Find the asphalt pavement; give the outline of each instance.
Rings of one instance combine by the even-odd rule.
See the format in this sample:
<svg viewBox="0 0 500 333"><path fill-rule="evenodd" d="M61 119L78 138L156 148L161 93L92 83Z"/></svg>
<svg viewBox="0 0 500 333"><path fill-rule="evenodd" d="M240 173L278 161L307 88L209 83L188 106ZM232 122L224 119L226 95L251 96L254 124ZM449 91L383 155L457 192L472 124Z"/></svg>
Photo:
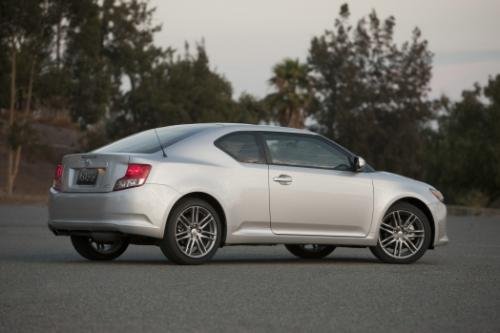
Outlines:
<svg viewBox="0 0 500 333"><path fill-rule="evenodd" d="M392 265L379 263L367 249L337 249L326 260L297 260L281 246L239 246L220 249L211 263L200 266L176 266L166 261L158 247L132 245L123 256L112 262L90 262L79 257L66 237L56 237L46 228L47 210L42 206L0 205L0 332L96 331L101 332L134 331L153 332L313 332L500 332L500 217L449 217L450 244L427 252L421 260L411 265Z"/></svg>

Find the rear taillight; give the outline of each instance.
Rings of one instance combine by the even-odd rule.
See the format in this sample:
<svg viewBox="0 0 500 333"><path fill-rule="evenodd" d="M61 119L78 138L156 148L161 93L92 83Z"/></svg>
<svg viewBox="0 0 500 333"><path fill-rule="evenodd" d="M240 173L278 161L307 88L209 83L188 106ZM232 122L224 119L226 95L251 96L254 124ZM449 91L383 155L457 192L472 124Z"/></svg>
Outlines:
<svg viewBox="0 0 500 333"><path fill-rule="evenodd" d="M151 169L151 165L145 164L129 164L126 171L125 176L117 180L117 181L114 187L114 191L140 186L144 184L148 176Z"/></svg>
<svg viewBox="0 0 500 333"><path fill-rule="evenodd" d="M62 184L62 178L64 170L64 166L61 164L57 164L54 175L53 184L53 188L57 190L61 190Z"/></svg>

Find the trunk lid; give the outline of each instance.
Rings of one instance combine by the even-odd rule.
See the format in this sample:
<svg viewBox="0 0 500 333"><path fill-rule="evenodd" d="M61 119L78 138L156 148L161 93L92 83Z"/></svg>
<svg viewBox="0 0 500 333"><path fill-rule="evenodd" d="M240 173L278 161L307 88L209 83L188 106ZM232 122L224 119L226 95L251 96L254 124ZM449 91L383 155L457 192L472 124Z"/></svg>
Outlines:
<svg viewBox="0 0 500 333"><path fill-rule="evenodd" d="M117 153L88 153L84 154L74 154L64 156L62 163L64 167L61 192L89 192L93 193L100 192L111 192L117 180L121 178L125 175L130 158L129 154Z"/></svg>

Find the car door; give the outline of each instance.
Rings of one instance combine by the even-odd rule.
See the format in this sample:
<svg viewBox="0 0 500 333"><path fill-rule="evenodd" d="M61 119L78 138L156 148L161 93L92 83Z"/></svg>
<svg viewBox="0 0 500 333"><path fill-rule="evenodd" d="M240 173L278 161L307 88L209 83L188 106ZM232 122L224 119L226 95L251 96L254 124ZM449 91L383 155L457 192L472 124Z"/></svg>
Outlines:
<svg viewBox="0 0 500 333"><path fill-rule="evenodd" d="M373 207L373 188L372 179L369 172L353 172L349 156L333 143L317 135L267 132L262 134L263 142L267 152L269 167L269 184L271 227L275 234L292 235L355 237L363 237L368 234L371 223Z"/></svg>

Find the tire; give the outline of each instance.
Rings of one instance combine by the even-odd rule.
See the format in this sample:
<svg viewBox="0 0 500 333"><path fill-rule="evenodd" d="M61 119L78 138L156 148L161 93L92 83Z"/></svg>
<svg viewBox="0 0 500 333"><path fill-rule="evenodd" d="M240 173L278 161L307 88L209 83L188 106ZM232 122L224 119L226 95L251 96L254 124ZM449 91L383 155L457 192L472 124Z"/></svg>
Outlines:
<svg viewBox="0 0 500 333"><path fill-rule="evenodd" d="M120 240L110 244L99 243L94 241L93 239L87 236L71 236L71 241L73 246L78 253L83 257L89 260L99 260L97 261L111 260L115 259L125 252L129 244L128 240L124 239L120 239Z"/></svg>
<svg viewBox="0 0 500 333"><path fill-rule="evenodd" d="M378 240L376 246L370 247L371 252L379 259L385 263L402 264L407 264L415 262L422 257L431 244L431 238L432 234L429 220L425 214L418 208L408 203L400 202L392 206L386 213L380 226Z"/></svg>
<svg viewBox="0 0 500 333"><path fill-rule="evenodd" d="M177 264L186 265L193 265L205 263L211 259L220 246L222 235L221 221L218 213L210 204L203 200L195 198L188 198L178 203L171 212L166 224L165 231L163 239L160 243L160 247L167 259Z"/></svg>
<svg viewBox="0 0 500 333"><path fill-rule="evenodd" d="M326 257L334 251L336 247L331 245L310 244L304 245L300 244L285 244L286 249L294 255L300 258L307 259L320 259Z"/></svg>

